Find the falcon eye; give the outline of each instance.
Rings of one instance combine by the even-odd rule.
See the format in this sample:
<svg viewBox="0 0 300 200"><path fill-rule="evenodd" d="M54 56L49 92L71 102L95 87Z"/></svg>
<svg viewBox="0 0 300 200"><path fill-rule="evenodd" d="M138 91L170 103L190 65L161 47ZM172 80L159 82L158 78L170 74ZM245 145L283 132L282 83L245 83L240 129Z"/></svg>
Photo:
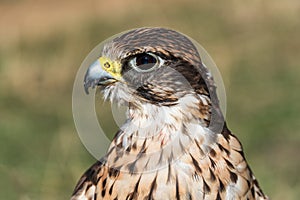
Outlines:
<svg viewBox="0 0 300 200"><path fill-rule="evenodd" d="M137 55L129 61L129 65L132 67L137 71L142 72L147 72L152 70L162 65L163 64L163 60L159 57L154 54L150 53L143 53Z"/></svg>

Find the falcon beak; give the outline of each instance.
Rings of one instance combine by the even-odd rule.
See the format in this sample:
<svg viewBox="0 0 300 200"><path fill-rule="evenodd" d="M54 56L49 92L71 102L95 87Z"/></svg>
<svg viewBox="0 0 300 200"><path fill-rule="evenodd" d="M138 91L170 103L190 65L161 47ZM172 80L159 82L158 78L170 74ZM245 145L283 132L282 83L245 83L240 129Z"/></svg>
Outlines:
<svg viewBox="0 0 300 200"><path fill-rule="evenodd" d="M85 75L84 82L84 87L86 94L89 94L89 91L88 91L90 87L95 88L95 86L101 85L102 86L106 86L114 83L121 80L121 65L119 62L113 61L106 57L101 57L95 61L92 65L90 65Z"/></svg>

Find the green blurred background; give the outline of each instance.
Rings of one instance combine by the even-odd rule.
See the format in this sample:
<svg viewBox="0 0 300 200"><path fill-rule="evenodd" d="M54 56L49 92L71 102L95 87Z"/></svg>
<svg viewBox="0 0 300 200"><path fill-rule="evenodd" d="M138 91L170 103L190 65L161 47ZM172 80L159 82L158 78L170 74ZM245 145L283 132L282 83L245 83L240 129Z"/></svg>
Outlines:
<svg viewBox="0 0 300 200"><path fill-rule="evenodd" d="M71 107L73 82L77 71L85 56L101 41L112 35L128 29L145 26L161 26L173 28L188 35L196 40L206 48L218 66L224 80L227 93L227 120L230 128L242 140L247 158L266 193L273 199L299 199L300 193L300 103L299 87L300 83L300 1L294 0L253 0L239 1L235 0L219 1L166 0L142 1L135 0L119 1L113 0L107 1L51 0L0 0L0 199L16 199L20 200L43 199L69 199L76 182L80 176L95 160L89 154L81 143L75 129ZM107 120L104 124L110 132L115 131L116 127L109 127Z"/></svg>

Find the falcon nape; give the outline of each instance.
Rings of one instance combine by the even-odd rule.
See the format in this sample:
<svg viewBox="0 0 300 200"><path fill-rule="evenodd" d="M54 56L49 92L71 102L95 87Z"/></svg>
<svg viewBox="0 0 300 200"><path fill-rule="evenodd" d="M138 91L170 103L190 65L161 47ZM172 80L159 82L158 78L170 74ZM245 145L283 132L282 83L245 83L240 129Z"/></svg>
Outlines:
<svg viewBox="0 0 300 200"><path fill-rule="evenodd" d="M219 103L214 80L209 70L201 60L201 55L192 41L187 37L175 31L163 28L138 28L117 36L105 43L96 61L87 69L84 81L84 89L88 93L90 87L97 87L103 93L104 99L127 106L127 119L116 134L105 156L84 173L75 187L71 200L123 200L136 199L171 200L175 199L188 200L215 199L268 199L261 190L255 177L246 161L241 144L237 138L228 129Z"/></svg>

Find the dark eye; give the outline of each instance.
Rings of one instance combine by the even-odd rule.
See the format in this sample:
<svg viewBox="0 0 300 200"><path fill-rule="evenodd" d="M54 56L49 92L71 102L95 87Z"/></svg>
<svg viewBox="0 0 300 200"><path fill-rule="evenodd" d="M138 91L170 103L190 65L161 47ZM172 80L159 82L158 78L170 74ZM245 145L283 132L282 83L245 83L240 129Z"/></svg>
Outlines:
<svg viewBox="0 0 300 200"><path fill-rule="evenodd" d="M144 53L136 55L133 59L132 58L129 62L129 63L132 67L138 71L143 72L145 72L150 71L159 66L162 64L161 60L162 59L157 56L151 53Z"/></svg>
<svg viewBox="0 0 300 200"><path fill-rule="evenodd" d="M141 68L147 67L145 68L151 68L155 65L157 61L155 57L149 54L142 54L136 57L136 65Z"/></svg>

